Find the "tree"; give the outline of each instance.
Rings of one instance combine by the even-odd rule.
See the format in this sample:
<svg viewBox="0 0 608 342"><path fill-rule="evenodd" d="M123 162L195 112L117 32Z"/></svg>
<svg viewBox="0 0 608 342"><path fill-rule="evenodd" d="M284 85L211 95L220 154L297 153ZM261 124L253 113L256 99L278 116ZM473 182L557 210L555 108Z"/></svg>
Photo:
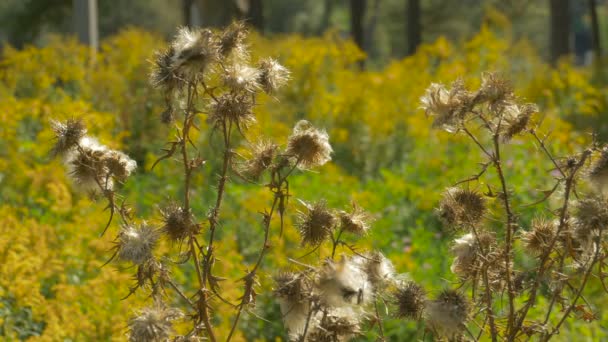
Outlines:
<svg viewBox="0 0 608 342"><path fill-rule="evenodd" d="M420 0L408 0L407 7L407 54L411 55L415 53L418 46L421 42L421 23L420 16L421 18Z"/></svg>
<svg viewBox="0 0 608 342"><path fill-rule="evenodd" d="M260 32L264 32L264 27L263 4L263 0L249 0L249 4L247 12L247 22L257 30Z"/></svg>
<svg viewBox="0 0 608 342"><path fill-rule="evenodd" d="M366 0L350 0L350 9L351 15L350 19L351 25L351 35L354 41L361 50L365 51L364 40L364 22L366 6ZM360 65L362 69L364 66L364 61L360 61Z"/></svg>
<svg viewBox="0 0 608 342"><path fill-rule="evenodd" d="M90 46L93 51L97 50L99 43L98 10L97 5L97 0L74 0L73 7L74 28L77 36L80 42Z"/></svg>
<svg viewBox="0 0 608 342"><path fill-rule="evenodd" d="M589 7L591 19L592 43L594 54L595 60L599 61L601 57L601 52L600 35L598 19L597 14L597 8L595 0L589 0Z"/></svg>
<svg viewBox="0 0 608 342"><path fill-rule="evenodd" d="M559 58L570 53L570 5L569 0L549 0L550 4L550 42L551 62L556 63Z"/></svg>
<svg viewBox="0 0 608 342"><path fill-rule="evenodd" d="M230 23L230 22L237 13L237 6L234 0L197 0L198 9L200 14L201 22L201 26L212 27L221 27Z"/></svg>

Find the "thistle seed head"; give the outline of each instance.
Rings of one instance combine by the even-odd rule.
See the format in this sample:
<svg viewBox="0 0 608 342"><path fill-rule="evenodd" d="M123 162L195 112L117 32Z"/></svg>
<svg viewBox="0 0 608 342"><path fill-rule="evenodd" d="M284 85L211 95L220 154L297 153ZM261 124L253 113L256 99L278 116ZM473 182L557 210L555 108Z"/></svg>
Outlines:
<svg viewBox="0 0 608 342"><path fill-rule="evenodd" d="M440 293L438 297L432 301L426 303L425 317L430 326L443 336L450 338L458 335L462 332L469 317L470 305L466 297L461 293L455 290L447 289Z"/></svg>
<svg viewBox="0 0 608 342"><path fill-rule="evenodd" d="M428 116L435 116L433 127L440 127L449 132L455 132L459 126L464 114L464 109L471 99L471 93L465 89L464 84L460 79L452 83L452 88L448 91L444 85L435 83L431 84L424 95L420 98L422 106Z"/></svg>
<svg viewBox="0 0 608 342"><path fill-rule="evenodd" d="M377 251L373 251L363 256L356 256L352 257L353 262L359 265L359 266L366 275L369 282L373 287L374 291L377 292L385 287L392 281L395 275L395 270L392 262L381 253Z"/></svg>
<svg viewBox="0 0 608 342"><path fill-rule="evenodd" d="M536 105L532 104L519 105L514 104L504 107L501 125L501 130L500 134L503 141L507 142L517 135L524 131L527 127L530 121L532 114L538 111Z"/></svg>
<svg viewBox="0 0 608 342"><path fill-rule="evenodd" d="M289 75L289 71L275 60L271 58L266 58L260 62L258 67L260 71L259 78L259 82L266 93L270 94L274 94L280 88L287 83L290 77Z"/></svg>
<svg viewBox="0 0 608 342"><path fill-rule="evenodd" d="M212 32L207 29L190 29L182 26L179 30L172 44L174 52L172 60L172 68L188 79L192 79L204 73L209 65L215 62L219 59L219 46L217 41Z"/></svg>
<svg viewBox="0 0 608 342"><path fill-rule="evenodd" d="M173 330L172 327L172 321L180 318L182 315L179 310L165 307L160 304L156 304L155 306L146 308L140 311L137 316L129 320L129 342L160 342L168 340Z"/></svg>
<svg viewBox="0 0 608 342"><path fill-rule="evenodd" d="M464 226L472 226L476 225L482 220L486 210L485 201L482 195L476 192L455 187L447 188L437 211L441 220L448 226L454 228Z"/></svg>
<svg viewBox="0 0 608 342"><path fill-rule="evenodd" d="M258 80L260 76L260 70L244 65L240 64L236 64L230 66L226 68L225 73L222 75L224 84L231 89L235 91L242 91L252 93L259 89L260 85L259 86Z"/></svg>
<svg viewBox="0 0 608 342"><path fill-rule="evenodd" d="M310 298L312 294L312 285L303 274L291 272L281 272L274 278L275 284L275 288L274 292L277 297L286 299L288 303L298 304L302 303Z"/></svg>
<svg viewBox="0 0 608 342"><path fill-rule="evenodd" d="M419 320L421 317L424 310L425 304L427 301L426 292L422 286L412 281L408 281L396 289L393 300L397 307L397 317L413 320Z"/></svg>
<svg viewBox="0 0 608 342"><path fill-rule="evenodd" d="M352 233L359 236L363 236L369 231L371 218L365 211L354 202L352 204L352 210L350 213L345 211L340 211L339 216L340 221L342 230Z"/></svg>
<svg viewBox="0 0 608 342"><path fill-rule="evenodd" d="M545 218L535 218L532 222L530 231L522 233L522 241L526 250L535 255L539 256L545 253L550 246L551 242L554 238L556 233L555 221L546 220Z"/></svg>
<svg viewBox="0 0 608 342"><path fill-rule="evenodd" d="M347 315L334 315L330 313L321 322L318 327L311 331L307 341L331 342L348 341L361 332L360 330L359 321L354 317Z"/></svg>
<svg viewBox="0 0 608 342"><path fill-rule="evenodd" d="M95 139L84 136L78 143L80 147L79 149L73 149L66 155L65 162L70 177L81 190L86 192L95 194L102 190L109 191L113 189L113 182L110 176L108 168L104 158L108 152L107 147L100 145Z"/></svg>
<svg viewBox="0 0 608 342"><path fill-rule="evenodd" d="M513 88L510 82L497 73L484 73L482 76L482 82L479 93L480 99L489 102L490 106L494 107L498 105L501 105L513 99Z"/></svg>
<svg viewBox="0 0 608 342"><path fill-rule="evenodd" d="M153 258L153 250L157 242L159 235L158 230L151 226L143 222L139 227L128 225L123 226L118 236L117 246L118 250L117 255L120 260L131 262L136 265L140 265Z"/></svg>
<svg viewBox="0 0 608 342"><path fill-rule="evenodd" d="M248 54L246 45L245 44L245 40L248 34L248 30L243 21L235 21L223 30L219 38L219 51L222 56L227 57L232 54L238 59L246 58Z"/></svg>
<svg viewBox="0 0 608 342"><path fill-rule="evenodd" d="M86 135L87 131L86 127L81 119L72 119L67 120L66 122L62 122L53 120L51 123L52 129L55 134L56 141L51 151L52 156L63 155L75 148L79 141Z"/></svg>
<svg viewBox="0 0 608 342"><path fill-rule="evenodd" d="M606 147L602 149L599 157L592 165L588 172L588 176L592 183L596 188L597 192L606 194L608 189L608 148Z"/></svg>
<svg viewBox="0 0 608 342"><path fill-rule="evenodd" d="M595 197L590 197L579 200L576 204L576 215L575 236L578 240L585 241L589 239L595 232L596 235L599 231L608 227L608 200L601 196L593 196Z"/></svg>
<svg viewBox="0 0 608 342"><path fill-rule="evenodd" d="M167 95L178 86L179 80L175 72L173 63L175 58L175 47L170 47L170 48L156 52L153 68L150 74L150 82L153 87L163 90Z"/></svg>
<svg viewBox="0 0 608 342"><path fill-rule="evenodd" d="M298 217L299 219L298 226L300 233L302 245L306 246L306 245L315 247L327 240L333 229L336 221L332 212L326 207L326 204L323 200L312 204L305 203L303 202L307 209L307 212L299 212Z"/></svg>
<svg viewBox="0 0 608 342"><path fill-rule="evenodd" d="M278 147L277 145L269 141L262 140L252 146L252 158L246 161L242 167L242 171L251 178L256 180L259 179L263 172L270 168L275 157L277 153Z"/></svg>
<svg viewBox="0 0 608 342"><path fill-rule="evenodd" d="M212 103L208 122L216 127L221 127L221 122L231 122L236 125L239 129L246 129L252 124L256 122L255 116L253 114L253 108L254 104L252 101L251 96L245 95L238 95L224 94Z"/></svg>
<svg viewBox="0 0 608 342"><path fill-rule="evenodd" d="M479 249L477 240L471 232L459 238L455 239L451 251L455 257L455 258L451 266L451 271L455 274L462 278L466 278L475 271L475 262L477 258L477 254Z"/></svg>
<svg viewBox="0 0 608 342"><path fill-rule="evenodd" d="M295 125L293 132L289 138L286 153L294 157L298 162L299 169L308 169L323 165L331 160L332 147L329 143L329 136L325 131L319 130L314 127L307 120L301 120Z"/></svg>
<svg viewBox="0 0 608 342"><path fill-rule="evenodd" d="M160 118L161 123L168 125L173 123L174 121L175 123L175 116L174 109L171 107L173 106L169 106L161 113Z"/></svg>
<svg viewBox="0 0 608 342"><path fill-rule="evenodd" d="M329 307L339 308L344 307L349 307L352 305L361 305L369 301L371 286L364 271L356 261L351 258L342 257L340 261L336 262L328 260L319 273L317 281L317 287L320 293L322 302Z"/></svg>
<svg viewBox="0 0 608 342"><path fill-rule="evenodd" d="M124 182L131 174L137 167L137 163L124 153L119 151L109 150L103 157L103 162L108 171L108 174L114 177L119 181Z"/></svg>
<svg viewBox="0 0 608 342"><path fill-rule="evenodd" d="M176 203L171 203L161 211L163 223L164 223L161 229L171 240L177 242L181 241L192 234L196 234L199 230L199 226L195 223L191 213L187 212Z"/></svg>

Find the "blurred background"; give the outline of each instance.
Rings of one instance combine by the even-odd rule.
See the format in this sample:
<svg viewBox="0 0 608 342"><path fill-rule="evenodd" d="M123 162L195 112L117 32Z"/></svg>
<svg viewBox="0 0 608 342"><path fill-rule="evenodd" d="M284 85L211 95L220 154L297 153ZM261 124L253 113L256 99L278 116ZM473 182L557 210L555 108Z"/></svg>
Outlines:
<svg viewBox="0 0 608 342"><path fill-rule="evenodd" d="M581 149L594 132L604 142L608 136L608 82L606 53L608 49L608 0L63 0L1 0L0 5L0 305L0 340L65 341L124 341L127 319L148 300L143 292L124 300L135 270L116 265L101 267L109 258L118 227L113 224L103 238L98 237L108 218L103 201L94 202L74 190L61 163L48 155L54 140L49 121L82 117L91 134L110 147L123 150L138 161L137 173L118 191L135 209L137 217L160 225L159 208L183 193L180 168L168 160L149 170L175 132L158 120L164 109L164 97L147 82L155 51L165 47L179 26L223 26L235 19L245 19L253 29L249 39L252 61L271 55L291 70L291 82L273 98L261 96L255 113L259 124L248 133L251 140L264 135L283 145L295 122L304 118L327 130L334 150L333 161L316 172L297 173L289 185L292 198L312 201L324 198L332 208L347 209L352 199L376 217L369 237L353 242L362 249L381 249L394 263L396 268L433 292L457 283L449 268L452 261L449 250L455 233L444 230L434 211L444 189L478 172L484 156L461 137L430 129L431 121L420 109L420 98L432 82L450 83L461 76L471 88L479 85L482 72L499 71L510 77L520 99L538 104L540 111L535 120L539 132L550 135L546 145L559 158ZM255 260L263 235L258 215L272 198L267 190L232 178L228 188L216 252L226 298L240 297L244 269ZM260 281L261 287L256 306L244 317L236 340L263 341L285 338L279 309L272 297L272 276L276 270L290 266L286 258L304 256L292 218L302 207L293 199L289 204L284 237L273 236ZM516 139L505 148L505 170L523 226L538 214L550 215L550 207L525 205L536 202L553 185L552 166L530 140ZM586 294L595 319L575 316L560 332L559 340L593 341L608 340L608 304L598 280L593 278ZM215 197L213 185L220 165L215 139L202 119L195 139L207 164L193 179L193 211L202 219ZM415 323L389 319L384 330L389 341L421 340L423 331ZM232 309L217 301L214 322L224 337L232 323L220 314ZM186 266L173 273L189 292L194 270ZM158 254L174 255L176 247L162 242ZM496 181L491 175L470 187L486 192L486 182ZM303 263L317 264L318 253L301 259ZM239 141L239 153L246 150L246 141ZM523 260L522 265L534 265L534 260ZM371 332L360 340L374 340Z"/></svg>
<svg viewBox="0 0 608 342"><path fill-rule="evenodd" d="M515 38L527 38L538 50L542 57L553 61L563 55L574 54L578 64L588 64L608 43L608 11L605 0L464 0L460 1L438 0L129 0L3 0L0 6L0 41L19 47L29 44L43 44L51 33L76 34L82 41L94 43L127 27L137 27L169 37L173 34L177 26L223 26L235 19L244 19L259 32L268 35L296 33L306 36L318 36L329 30L335 30L345 37L351 37L366 54L373 65L382 65L391 59L413 54L420 43L433 41L442 35L453 41L461 41L468 38L478 30L488 9L492 8L503 14L512 25Z"/></svg>

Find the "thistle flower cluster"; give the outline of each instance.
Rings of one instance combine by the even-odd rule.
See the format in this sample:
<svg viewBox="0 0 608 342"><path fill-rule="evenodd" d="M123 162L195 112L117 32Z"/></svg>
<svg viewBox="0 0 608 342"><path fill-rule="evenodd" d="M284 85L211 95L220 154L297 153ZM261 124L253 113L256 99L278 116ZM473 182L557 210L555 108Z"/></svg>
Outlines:
<svg viewBox="0 0 608 342"><path fill-rule="evenodd" d="M222 31L217 33L207 29L180 28L169 48L156 54L153 71L150 76L151 83L165 94L167 108L161 116L161 122L170 123L175 119L175 113L181 108L180 100L190 101L193 93L224 89L222 94L210 93L212 100L208 107L208 123L221 127L223 122L232 123L243 130L256 121L253 115L256 94L260 90L272 95L289 80L289 71L271 58L261 59L255 67L249 64L249 52L246 43L247 29L242 22L235 22ZM207 83L217 79L221 82L213 87L207 87ZM199 84L205 89L199 90Z"/></svg>
<svg viewBox="0 0 608 342"><path fill-rule="evenodd" d="M53 121L52 126L56 138L56 142L51 151L54 156L61 156L68 171L68 175L81 191L93 194L111 192L114 188L115 182L123 183L129 177L136 168L136 162L122 152L110 149L88 135L84 123L78 119L70 119L65 122Z"/></svg>
<svg viewBox="0 0 608 342"><path fill-rule="evenodd" d="M482 76L481 87L475 91L470 91L460 79L452 83L449 91L444 84L432 83L420 100L426 115L434 117L433 126L442 128L449 132L455 133L463 129L468 119L477 116L482 118L487 128L499 135L503 141L507 141L526 130L533 114L538 111L537 107L533 104L519 102L515 96L509 82L496 73L487 73Z"/></svg>
<svg viewBox="0 0 608 342"><path fill-rule="evenodd" d="M606 289L605 276L600 273L607 257L605 230L608 225L608 201L605 188L608 183L608 149L594 142L582 152L560 159L553 157L544 138L537 136L538 127L533 127L533 116L538 110L535 104L523 103L516 97L509 81L494 73L487 73L482 76L481 85L477 90L469 90L461 80L454 82L449 90L442 84L432 84L421 99L422 106L428 115L434 118L433 126L442 128L452 133L464 133L487 159L478 173L458 183L464 185L447 188L435 212L450 233L456 233L450 251L453 257L450 269L461 284L461 288L471 290L471 300L484 311L492 340L502 339L515 340L524 334L530 337L535 335L544 341L554 336L572 312L592 312L591 304L579 302L590 276L598 277ZM506 151L503 146L516 136L529 137L555 168L550 178L556 183L552 190L543 192L544 196L533 205L545 204L545 212L555 213L556 218L536 217L527 224L523 219L527 214L518 212L523 206L514 206L513 199L517 194L510 183L504 163ZM415 283L409 283L397 292L401 297L396 302L400 308L400 316L409 318L424 317L429 327L440 336L455 340L463 331L471 306L464 295L450 290L441 293L437 299L432 301L421 299L424 292ZM535 310L547 310L542 314L544 321L534 321L529 315L531 306L537 306ZM475 182L489 190L484 195L470 189ZM590 193L577 187L585 178L589 181ZM541 307L536 299L545 295L545 301L552 304ZM498 321L507 321L506 329L498 329ZM497 302L504 308L500 314L494 310ZM541 288L551 289L549 295L542 293ZM485 178L492 171L497 178ZM559 303L561 315L554 308ZM599 267L597 276L592 270Z"/></svg>

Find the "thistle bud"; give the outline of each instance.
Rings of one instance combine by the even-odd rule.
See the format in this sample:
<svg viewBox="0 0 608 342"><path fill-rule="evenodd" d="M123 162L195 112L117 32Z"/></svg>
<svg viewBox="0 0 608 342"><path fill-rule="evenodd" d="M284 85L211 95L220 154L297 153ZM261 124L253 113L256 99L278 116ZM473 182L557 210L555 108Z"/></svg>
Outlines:
<svg viewBox="0 0 608 342"><path fill-rule="evenodd" d="M129 320L129 342L160 342L168 340L173 330L172 327L172 321L181 317L182 315L179 310L165 307L159 304L155 305L155 306L142 309L137 316Z"/></svg>
<svg viewBox="0 0 608 342"><path fill-rule="evenodd" d="M298 225L301 237L302 245L307 245L315 247L319 245L329 238L336 221L334 216L330 210L326 207L326 203L324 201L320 201L313 204L302 203L307 207L307 211L298 213L299 222Z"/></svg>
<svg viewBox="0 0 608 342"><path fill-rule="evenodd" d="M600 195L595 197L590 197L579 200L576 204L575 229L575 237L582 242L589 241L594 234L597 235L599 231L608 227L608 200Z"/></svg>
<svg viewBox="0 0 608 342"><path fill-rule="evenodd" d="M286 153L297 159L299 168L303 169L307 169L323 165L331 160L332 147L329 143L329 139L328 134L324 131L319 130L314 127L307 120L301 120L295 126L292 134L289 138Z"/></svg>
<svg viewBox="0 0 608 342"><path fill-rule="evenodd" d="M273 94L280 88L288 82L289 78L289 71L275 60L271 58L263 59L259 64L259 68L260 72L259 77L259 82L265 92L269 94Z"/></svg>
<svg viewBox="0 0 608 342"><path fill-rule="evenodd" d="M427 300L426 297L426 292L423 287L412 281L409 281L398 287L394 296L394 302L397 307L397 316L403 318L413 320L417 320L421 318Z"/></svg>
<svg viewBox="0 0 608 342"><path fill-rule="evenodd" d="M117 247L118 250L117 255L120 260L131 262L136 265L140 265L153 258L153 250L157 242L159 235L156 229L144 223L142 223L139 227L124 225L121 230L118 236Z"/></svg>
<svg viewBox="0 0 608 342"><path fill-rule="evenodd" d="M55 134L56 141L54 146L51 151L52 156L62 155L73 149L86 134L87 131L85 126L81 119L69 119L65 122L55 121L51 121L52 129Z"/></svg>

